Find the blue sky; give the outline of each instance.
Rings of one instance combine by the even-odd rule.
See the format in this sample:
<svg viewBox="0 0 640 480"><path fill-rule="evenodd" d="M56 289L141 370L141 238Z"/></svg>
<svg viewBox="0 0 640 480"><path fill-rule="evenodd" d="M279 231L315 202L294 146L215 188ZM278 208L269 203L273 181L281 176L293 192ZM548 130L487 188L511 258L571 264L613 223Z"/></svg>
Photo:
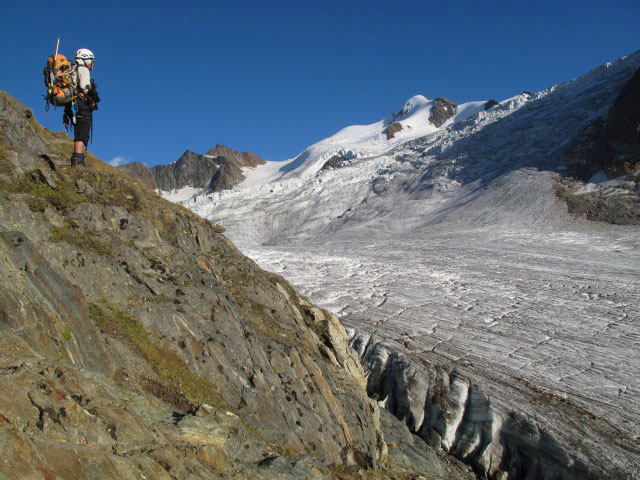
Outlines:
<svg viewBox="0 0 640 480"><path fill-rule="evenodd" d="M42 70L46 58L53 53L57 36L61 36L61 52L71 57L80 46L93 50L96 56L95 77L103 100L94 117L94 143L89 149L108 162L118 157L151 165L174 162L187 149L203 154L218 142L238 150L253 152L269 160L284 160L347 125L372 123L390 114L412 95L422 94L430 98L445 96L456 102L507 98L525 90L536 91L570 79L640 48L640 4L637 0L609 1L478 2L380 1L255 1L251 0L161 1L65 2L62 11L49 2L0 0L0 35L4 64L1 87L33 109L39 121L50 129L62 130L61 109L44 114Z"/></svg>

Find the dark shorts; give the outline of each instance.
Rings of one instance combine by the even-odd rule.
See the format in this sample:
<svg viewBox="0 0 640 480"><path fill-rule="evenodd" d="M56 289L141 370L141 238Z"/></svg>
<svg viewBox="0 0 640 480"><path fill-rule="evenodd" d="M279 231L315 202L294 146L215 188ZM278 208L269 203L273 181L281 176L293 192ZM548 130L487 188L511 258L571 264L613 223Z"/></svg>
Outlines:
<svg viewBox="0 0 640 480"><path fill-rule="evenodd" d="M81 119L77 119L76 125L74 127L74 141L82 141L86 148L87 144L88 146L91 129L91 121L82 121Z"/></svg>
<svg viewBox="0 0 640 480"><path fill-rule="evenodd" d="M82 141L86 147L88 145L91 132L92 118L92 112L86 104L81 98L76 98L76 104L78 110L76 116L76 123L74 127L74 141Z"/></svg>

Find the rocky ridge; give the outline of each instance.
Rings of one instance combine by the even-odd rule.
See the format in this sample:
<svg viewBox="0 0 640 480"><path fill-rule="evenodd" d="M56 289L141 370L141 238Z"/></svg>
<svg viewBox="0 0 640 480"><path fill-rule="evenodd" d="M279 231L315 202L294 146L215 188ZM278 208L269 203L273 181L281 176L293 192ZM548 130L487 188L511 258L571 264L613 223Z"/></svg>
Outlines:
<svg viewBox="0 0 640 480"><path fill-rule="evenodd" d="M251 168L264 164L265 160L250 152L239 152L222 145L217 145L204 154L200 154L187 150L183 154L177 161L168 165L159 165L149 168L139 162L132 162L128 164L117 166L119 170L140 181L148 188L153 191L157 190L168 192L180 189L184 187L191 187L209 192L229 189L244 180L242 169L247 167Z"/></svg>
<svg viewBox="0 0 640 480"><path fill-rule="evenodd" d="M165 192L182 188L188 186L204 189L211 192L230 188L243 180L242 168L253 167L267 163L263 159L250 152L239 152L222 145L217 145L204 154L198 154L188 150L174 163L167 165L157 165L150 169L159 189Z"/></svg>
<svg viewBox="0 0 640 480"><path fill-rule="evenodd" d="M0 473L2 478L251 478L375 478L393 470L395 478L415 478L421 471L405 460L421 454L394 452L389 461L376 402L366 397L364 372L337 317L310 304L281 277L264 271L244 256L225 238L221 227L159 197L89 153L86 168L70 169L67 161L73 145L67 135L43 129L21 103L0 90L0 364L0 442L3 452ZM424 455L421 465L432 478L467 478L463 469ZM404 459L395 469L393 458Z"/></svg>
<svg viewBox="0 0 640 480"><path fill-rule="evenodd" d="M147 188L152 191L159 190L152 170L140 162L130 162L132 163L117 166L118 169L133 178L137 179Z"/></svg>

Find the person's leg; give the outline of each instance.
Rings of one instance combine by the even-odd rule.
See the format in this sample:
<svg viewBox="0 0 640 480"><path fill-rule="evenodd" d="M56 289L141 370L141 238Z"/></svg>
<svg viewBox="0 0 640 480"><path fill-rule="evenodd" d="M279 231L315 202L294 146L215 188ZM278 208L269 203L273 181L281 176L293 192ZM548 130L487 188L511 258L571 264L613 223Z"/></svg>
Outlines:
<svg viewBox="0 0 640 480"><path fill-rule="evenodd" d="M91 129L92 115L88 107L80 97L75 101L77 102L78 112L76 116L76 124L74 127L74 151L71 158L71 166L74 167L78 165L85 165L85 150L88 143Z"/></svg>
<svg viewBox="0 0 640 480"><path fill-rule="evenodd" d="M75 137L74 142L74 152L71 158L71 166L74 167L78 165L85 165L85 155L86 141L87 143L90 129L90 123L83 121L79 121L74 128Z"/></svg>

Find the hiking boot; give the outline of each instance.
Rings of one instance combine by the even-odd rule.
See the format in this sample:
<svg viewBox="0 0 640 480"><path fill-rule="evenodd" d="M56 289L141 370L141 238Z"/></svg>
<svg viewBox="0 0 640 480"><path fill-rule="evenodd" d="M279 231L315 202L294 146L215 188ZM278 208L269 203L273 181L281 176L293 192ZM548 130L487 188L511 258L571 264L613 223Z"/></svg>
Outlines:
<svg viewBox="0 0 640 480"><path fill-rule="evenodd" d="M71 167L75 167L79 165L85 166L85 155L83 152L82 154L78 153L73 153L71 159Z"/></svg>

